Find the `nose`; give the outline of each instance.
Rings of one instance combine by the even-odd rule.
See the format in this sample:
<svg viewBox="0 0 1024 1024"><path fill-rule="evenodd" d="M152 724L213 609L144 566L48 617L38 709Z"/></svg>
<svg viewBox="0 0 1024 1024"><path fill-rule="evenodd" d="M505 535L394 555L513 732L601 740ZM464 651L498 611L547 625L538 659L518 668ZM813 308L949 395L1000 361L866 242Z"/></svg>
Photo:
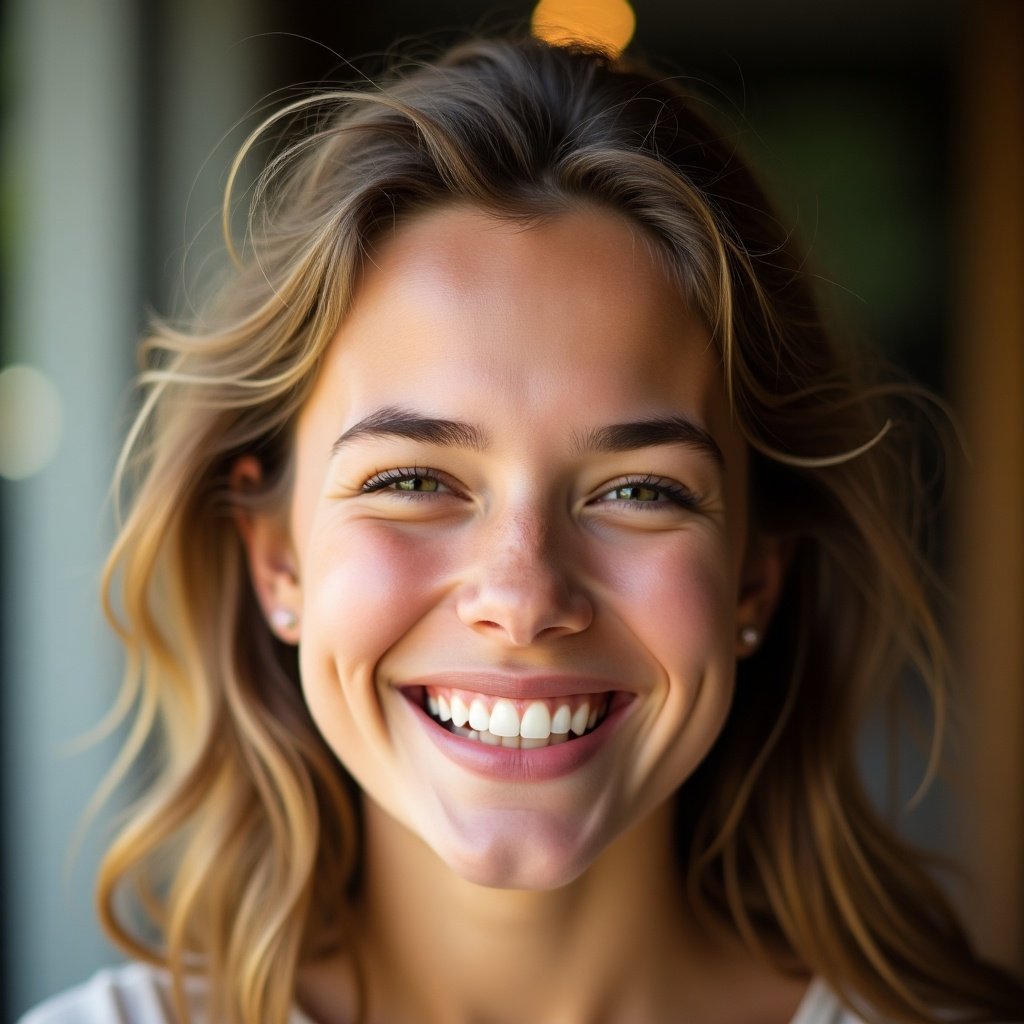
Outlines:
<svg viewBox="0 0 1024 1024"><path fill-rule="evenodd" d="M473 554L473 560L458 598L457 609L460 620L475 630L513 646L524 647L540 641L581 632L589 627L594 616L590 598L575 581L570 570L571 555L540 516L510 515L490 529L482 532Z"/></svg>

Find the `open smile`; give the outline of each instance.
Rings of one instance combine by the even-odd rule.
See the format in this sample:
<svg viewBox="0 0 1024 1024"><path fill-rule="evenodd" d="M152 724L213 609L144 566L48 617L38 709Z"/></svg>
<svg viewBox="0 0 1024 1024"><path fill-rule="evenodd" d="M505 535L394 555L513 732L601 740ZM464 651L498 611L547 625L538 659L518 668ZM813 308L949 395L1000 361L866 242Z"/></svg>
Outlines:
<svg viewBox="0 0 1024 1024"><path fill-rule="evenodd" d="M597 680L544 678L525 681L498 675L484 679L465 673L435 676L397 687L414 717L421 722L431 740L446 756L471 771L487 777L538 781L572 772L591 759L611 738L638 694L609 688ZM486 686L490 693L474 688Z"/></svg>
<svg viewBox="0 0 1024 1024"><path fill-rule="evenodd" d="M419 705L435 722L458 736L488 745L522 749L535 749L571 741L595 729L607 715L615 695L609 692L540 699L510 699L452 687L432 685L418 688Z"/></svg>

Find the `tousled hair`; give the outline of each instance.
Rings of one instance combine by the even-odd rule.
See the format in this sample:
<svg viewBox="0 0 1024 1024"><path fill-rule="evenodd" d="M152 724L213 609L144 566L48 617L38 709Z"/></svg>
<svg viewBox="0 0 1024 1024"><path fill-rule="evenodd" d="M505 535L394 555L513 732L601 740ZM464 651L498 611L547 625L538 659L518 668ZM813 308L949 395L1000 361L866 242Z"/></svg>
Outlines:
<svg viewBox="0 0 1024 1024"><path fill-rule="evenodd" d="M328 90L291 105L257 129L235 161L231 182L255 145L286 123L297 130L256 179L246 230L227 280L187 327L158 323L144 345L143 406L127 442L118 476L135 490L104 576L107 610L129 653L121 708L134 722L116 771L122 775L142 756L158 758L148 789L106 854L97 886L101 917L109 933L131 954L169 966L183 1016L186 975L198 969L209 979L212 1018L239 1024L285 1024L300 963L349 941L343 894L359 886L359 794L312 721L301 696L295 650L275 640L259 612L230 510L236 504L283 511L290 490L292 426L352 298L368 248L419 211L466 202L500 217L531 220L586 206L616 211L641 229L673 281L713 334L734 418L751 449L751 511L758 528L782 536L794 552L781 604L762 649L739 666L736 702L717 744L676 798L680 862L695 908L785 970L817 973L860 1012L901 1021L989 1021L1007 1017L1023 1002L1015 981L976 960L940 889L870 804L856 771L856 737L866 712L912 673L930 689L938 730L945 716L947 667L924 565L912 541L925 491L907 469L908 389L883 384L826 329L799 252L729 137L678 84L601 53L522 39L471 42L374 88ZM229 489L229 470L242 454L256 454L263 468L263 488L242 498Z"/></svg>

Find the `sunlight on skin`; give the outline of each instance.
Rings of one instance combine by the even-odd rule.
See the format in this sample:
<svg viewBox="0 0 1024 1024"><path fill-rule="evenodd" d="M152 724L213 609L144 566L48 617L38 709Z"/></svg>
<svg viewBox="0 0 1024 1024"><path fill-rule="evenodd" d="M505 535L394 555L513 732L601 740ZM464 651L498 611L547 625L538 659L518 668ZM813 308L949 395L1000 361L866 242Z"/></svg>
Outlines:
<svg viewBox="0 0 1024 1024"><path fill-rule="evenodd" d="M705 755L721 729L732 697L739 623L763 616L775 598L780 573L767 573L748 552L745 445L729 416L716 351L629 223L610 213L582 209L525 227L465 206L421 214L379 245L296 428L296 476L288 530L269 515L248 532L249 553L265 604L284 586L301 612L300 662L306 700L321 732L366 793L366 882L362 933L376 963L400 964L420 1001L447 955L460 964L459 980L436 999L482 1010L497 993L526 1020L561 1001L570 1020L607 990L678 1006L681 961L712 977L748 963L689 930L669 850L669 798ZM590 733L541 750L507 750L456 736L425 708L427 691L454 678L465 688L525 702L568 694L605 694L613 710ZM614 919L646 930L628 955L598 922ZM665 440L649 426L670 421L687 428ZM572 960L573 973L548 977L555 963ZM485 964L515 965L496 979ZM655 954L677 946L682 960ZM525 970L544 984L524 986Z"/></svg>

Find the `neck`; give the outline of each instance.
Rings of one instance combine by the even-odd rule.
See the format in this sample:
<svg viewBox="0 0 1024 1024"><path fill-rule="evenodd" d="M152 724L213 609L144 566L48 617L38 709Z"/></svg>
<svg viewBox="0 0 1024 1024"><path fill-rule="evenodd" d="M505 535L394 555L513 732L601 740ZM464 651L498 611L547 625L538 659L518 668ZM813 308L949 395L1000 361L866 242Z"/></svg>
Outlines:
<svg viewBox="0 0 1024 1024"><path fill-rule="evenodd" d="M457 876L418 838L368 801L365 812L365 885L357 912L361 965L367 979L369 1020L415 1021L419 1024L461 1024L466 1021L515 1022L526 1020L593 1021L702 1020L788 1020L802 989L787 990L781 1011L772 1016L736 1014L736 983L741 974L746 985L766 973L735 946L710 939L689 914L672 852L670 806L664 806L617 840L575 882L553 891L519 891L480 887ZM329 1024L332 1015L321 1008L339 1001L322 999L325 973L320 971L320 986L308 971L302 997L317 1018Z"/></svg>

